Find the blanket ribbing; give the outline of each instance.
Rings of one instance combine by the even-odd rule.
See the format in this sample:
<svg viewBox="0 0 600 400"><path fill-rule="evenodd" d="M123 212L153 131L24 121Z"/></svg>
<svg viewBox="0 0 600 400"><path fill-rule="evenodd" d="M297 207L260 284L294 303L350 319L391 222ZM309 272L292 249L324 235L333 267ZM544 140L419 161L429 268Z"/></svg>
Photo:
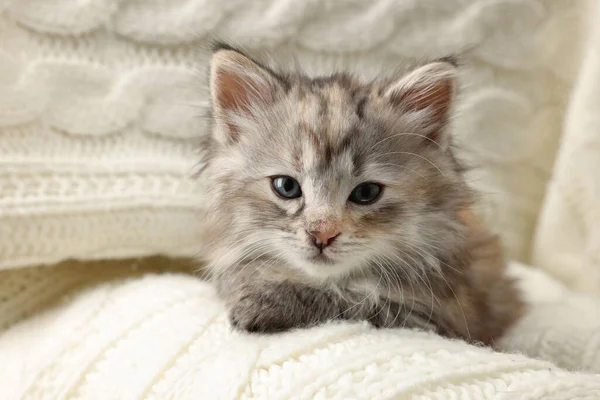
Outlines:
<svg viewBox="0 0 600 400"><path fill-rule="evenodd" d="M504 354L427 334L405 330L376 330L365 325L344 323L266 337L237 334L231 331L221 303L216 299L212 287L192 277L180 274L142 275L149 267L140 266L135 274L124 261L116 265L101 263L31 269L27 278L17 271L0 271L0 295L15 284L23 287L21 295L0 303L0 322L7 323L4 311L36 314L0 334L0 398L4 400L45 399L197 400L202 399L508 399L600 399L600 375L570 372L520 354ZM557 283L536 272L514 266L515 273L521 277L535 307L501 344L504 349L547 359L571 369L600 372L600 302L573 294Z"/></svg>

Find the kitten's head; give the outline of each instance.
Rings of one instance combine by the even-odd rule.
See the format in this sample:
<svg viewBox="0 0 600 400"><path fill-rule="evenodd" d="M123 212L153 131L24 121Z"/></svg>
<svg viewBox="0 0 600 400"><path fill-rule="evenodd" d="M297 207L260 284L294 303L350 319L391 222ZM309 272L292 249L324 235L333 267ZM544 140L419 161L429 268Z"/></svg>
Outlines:
<svg viewBox="0 0 600 400"><path fill-rule="evenodd" d="M427 64L395 79L365 82L344 73L312 79L300 74L278 74L236 50L223 45L215 51L212 58L210 79L214 125L208 157L214 220L218 227L213 246L212 263L219 269L243 261L260 260L266 269L275 262L318 279L335 279L372 266L395 265L409 269L430 261L432 265L455 245L461 234L458 214L469 197L459 167L451 153L447 125L454 87L455 65L444 61Z"/></svg>

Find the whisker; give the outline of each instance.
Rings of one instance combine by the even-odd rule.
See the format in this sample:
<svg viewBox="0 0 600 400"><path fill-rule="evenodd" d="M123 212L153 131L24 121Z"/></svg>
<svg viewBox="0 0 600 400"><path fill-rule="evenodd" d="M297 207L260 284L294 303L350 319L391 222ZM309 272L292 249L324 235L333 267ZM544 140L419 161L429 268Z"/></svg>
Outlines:
<svg viewBox="0 0 600 400"><path fill-rule="evenodd" d="M439 171L439 173L443 176L445 176L444 172L440 169L437 165L427 158L421 155L412 152L400 151L398 152L394 152L384 153L383 155L403 154L412 155L417 157L426 161Z"/></svg>
<svg viewBox="0 0 600 400"><path fill-rule="evenodd" d="M406 166L400 164L390 163L375 163L374 166L382 166L380 167L387 166L398 167L403 168L420 176L420 177L425 179L426 177L425 175L417 171ZM392 181L388 181L391 183L395 183L400 184L400 182Z"/></svg>
<svg viewBox="0 0 600 400"><path fill-rule="evenodd" d="M370 150L373 151L380 144L386 141L394 138L400 136L408 135L417 136L429 141L433 143L441 149L442 149L441 145L434 140L422 134L420 134L412 132L400 132L402 133L397 133L389 136L379 141L372 146Z"/></svg>

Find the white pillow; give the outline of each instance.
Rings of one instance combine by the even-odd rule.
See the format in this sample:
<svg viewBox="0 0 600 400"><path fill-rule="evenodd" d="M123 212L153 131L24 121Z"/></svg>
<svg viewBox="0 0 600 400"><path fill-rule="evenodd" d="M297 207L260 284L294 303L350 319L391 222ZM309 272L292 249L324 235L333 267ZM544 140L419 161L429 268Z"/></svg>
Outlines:
<svg viewBox="0 0 600 400"><path fill-rule="evenodd" d="M569 89L575 57L569 57L571 33L568 29L578 22L569 15L576 2L453 0L388 2L384 1L289 2L283 1L224 2L219 0L188 2L175 1L79 2L56 0L51 2L10 0L1 3L0 26L0 268L54 262L67 258L109 258L162 254L191 256L197 249L198 210L202 205L201 190L188 176L200 159L194 152L198 137L207 132L202 116L208 101L202 69L208 64L202 32L209 32L253 48L269 48L286 61L293 55L310 71L330 72L334 67L351 68L370 76L376 71L391 72L398 64L457 53L463 56L465 90L456 124L459 145L471 154L476 168L470 180L484 193L483 211L502 234L513 258L526 259L532 232L560 134L564 90L548 90L549 86Z"/></svg>

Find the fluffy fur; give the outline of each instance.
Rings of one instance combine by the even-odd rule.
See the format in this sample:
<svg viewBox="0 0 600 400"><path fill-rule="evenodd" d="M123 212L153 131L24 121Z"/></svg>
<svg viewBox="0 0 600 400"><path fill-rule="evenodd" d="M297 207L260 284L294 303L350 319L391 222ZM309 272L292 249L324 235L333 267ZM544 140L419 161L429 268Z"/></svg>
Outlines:
<svg viewBox="0 0 600 400"><path fill-rule="evenodd" d="M251 332L271 332L309 326L335 319L367 320L379 327L412 327L435 330L443 335L491 344L521 315L523 306L511 281L504 276L505 264L498 239L489 234L471 210L473 196L463 177L463 169L454 156L447 128L455 85L456 65L446 60L433 61L396 78L366 82L347 74L311 78L299 73L278 73L234 48L222 44L213 51L210 76L214 130L206 146L208 161L205 173L209 183L212 206L207 225L208 263L221 295L227 303L234 327ZM365 182L382 184L383 194L373 204L358 205L347 200L354 187ZM272 176L292 176L302 187L302 197L284 200L272 189ZM329 231L340 233L330 245L321 250L314 245L310 232Z"/></svg>

